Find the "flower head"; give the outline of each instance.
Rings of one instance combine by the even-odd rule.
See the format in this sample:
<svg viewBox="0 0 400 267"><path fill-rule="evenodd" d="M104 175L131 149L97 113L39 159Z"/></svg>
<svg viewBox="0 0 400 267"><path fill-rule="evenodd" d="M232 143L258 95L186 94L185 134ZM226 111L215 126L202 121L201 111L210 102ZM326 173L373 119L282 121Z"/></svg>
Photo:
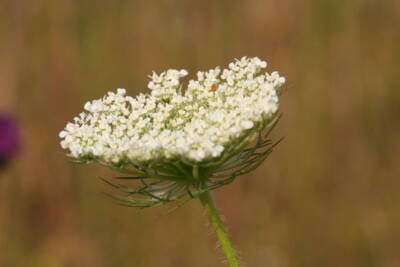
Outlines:
<svg viewBox="0 0 400 267"><path fill-rule="evenodd" d="M134 174L139 172L126 169L125 166L133 166L141 173L137 176L157 179L174 181L174 187L179 193L181 187L209 188L205 180L209 180L210 176L235 157L244 152L246 147L275 119L279 107L277 90L284 84L285 79L276 72L269 74L262 71L268 64L256 57L252 58L245 57L229 64L229 68L222 70L218 67L205 72L197 72L197 80L190 80L185 91L181 79L188 74L186 70L170 69L160 74L152 73L148 86L151 94L140 94L136 97L126 96L126 89L119 89L115 92L110 92L102 98L85 103L84 111L67 125L60 135L62 148L67 149L71 157L84 162L93 161ZM150 197L163 198L156 194L165 195L168 187ZM258 144L264 146L264 141L259 139ZM195 175L201 178L200 182L196 181ZM187 181L188 175L192 178Z"/></svg>
<svg viewBox="0 0 400 267"><path fill-rule="evenodd" d="M182 159L192 162L205 162L221 156L226 148L255 128L262 128L278 110L278 102L277 89L284 83L284 79L275 72L271 74L261 72L267 63L256 58L244 58L230 64L228 69L221 71L218 67L207 72L197 72L197 80L191 80L185 93L181 94L181 78L188 74L185 70L169 70L158 75L154 72L148 85L151 92L148 96L141 94L135 98L126 95L126 89L119 89L115 92L109 92L104 98L85 103L86 112L82 113L60 133L62 147L69 150L71 156L80 159L96 159L113 164L133 162L145 162L153 160L171 160Z"/></svg>

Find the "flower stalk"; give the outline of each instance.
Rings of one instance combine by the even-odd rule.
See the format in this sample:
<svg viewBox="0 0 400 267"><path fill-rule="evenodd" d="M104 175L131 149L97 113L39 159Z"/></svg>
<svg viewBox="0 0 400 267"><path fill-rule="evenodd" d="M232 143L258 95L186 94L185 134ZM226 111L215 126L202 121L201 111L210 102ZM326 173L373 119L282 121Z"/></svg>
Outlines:
<svg viewBox="0 0 400 267"><path fill-rule="evenodd" d="M210 224L214 231L229 266L230 267L241 267L240 262L238 258L230 240L227 232L219 214L219 212L213 199L210 191L202 193L199 197L199 199L209 220Z"/></svg>

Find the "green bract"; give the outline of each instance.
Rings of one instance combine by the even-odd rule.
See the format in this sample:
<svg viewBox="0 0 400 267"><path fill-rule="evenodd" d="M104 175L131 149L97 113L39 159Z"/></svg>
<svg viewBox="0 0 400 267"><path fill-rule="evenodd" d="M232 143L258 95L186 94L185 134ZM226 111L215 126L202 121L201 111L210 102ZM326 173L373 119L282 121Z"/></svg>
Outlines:
<svg viewBox="0 0 400 267"><path fill-rule="evenodd" d="M237 177L248 173L254 170L265 160L282 138L273 143L267 138L279 119L277 115L266 128L264 133L260 131L256 133L256 140L252 146L248 147L251 135L238 141L237 144L231 146L230 149L225 151L223 155L214 162L202 163L195 163L179 161L157 161L146 164L137 164L133 163L124 166L110 165L105 165L117 171L127 174L126 176L116 177L116 179L123 180L139 180L142 185L135 189L126 186L122 184L103 179L106 182L122 192L125 195L108 195L116 200L122 205L143 208L163 205L175 201L179 202L177 207L189 200L197 197L202 193L209 191L230 183Z"/></svg>

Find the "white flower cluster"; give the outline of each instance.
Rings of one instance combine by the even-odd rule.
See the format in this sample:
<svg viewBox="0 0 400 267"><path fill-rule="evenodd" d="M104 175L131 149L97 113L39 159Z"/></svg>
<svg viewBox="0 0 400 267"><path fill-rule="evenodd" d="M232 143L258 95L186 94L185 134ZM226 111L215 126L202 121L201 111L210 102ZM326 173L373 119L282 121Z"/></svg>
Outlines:
<svg viewBox="0 0 400 267"><path fill-rule="evenodd" d="M69 150L70 156L79 159L97 159L110 164L129 162L145 162L162 159L167 160L182 159L194 162L206 161L220 156L227 147L256 127L261 128L278 111L278 101L277 90L286 80L275 72L270 74L261 72L268 64L258 58L243 58L229 64L229 68L222 70L218 67L209 71L197 73L197 80L190 80L186 91L182 92L181 78L188 74L185 70L169 70L158 75L154 72L148 85L151 95L140 94L135 98L126 95L125 89L117 89L116 93L110 92L103 98L86 103L84 107L86 111L75 117L73 123L68 123L60 135L62 148Z"/></svg>

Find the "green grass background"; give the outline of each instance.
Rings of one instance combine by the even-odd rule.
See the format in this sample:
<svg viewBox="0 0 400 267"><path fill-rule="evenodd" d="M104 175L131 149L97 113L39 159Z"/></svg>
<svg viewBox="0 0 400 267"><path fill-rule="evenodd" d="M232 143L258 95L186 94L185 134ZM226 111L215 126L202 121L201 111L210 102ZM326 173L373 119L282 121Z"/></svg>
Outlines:
<svg viewBox="0 0 400 267"><path fill-rule="evenodd" d="M43 0L29 1L1 0L0 5L0 109L14 111L20 123L23 146L20 154L7 169L0 172L0 267L149 267L153 266L174 267L221 266L222 255L215 248L215 242L199 204L194 200L170 215L164 215L166 209L137 210L117 206L99 193L110 190L97 177L109 177L115 174L98 166L71 164L59 146L58 133L70 119L81 111L84 103L119 87L127 88L129 95L145 92L149 74L154 70L158 72L168 68L185 68L192 71L227 65L232 59L244 56L258 56L268 61L268 71L277 70L287 78L287 87L281 99L282 119L274 133L275 137L287 137L264 165L253 173L239 178L232 184L214 192L233 239L247 267L400 267L400 2L396 0L303 0L193 1L173 0L151 1L104 0L92 1L65 1Z"/></svg>

